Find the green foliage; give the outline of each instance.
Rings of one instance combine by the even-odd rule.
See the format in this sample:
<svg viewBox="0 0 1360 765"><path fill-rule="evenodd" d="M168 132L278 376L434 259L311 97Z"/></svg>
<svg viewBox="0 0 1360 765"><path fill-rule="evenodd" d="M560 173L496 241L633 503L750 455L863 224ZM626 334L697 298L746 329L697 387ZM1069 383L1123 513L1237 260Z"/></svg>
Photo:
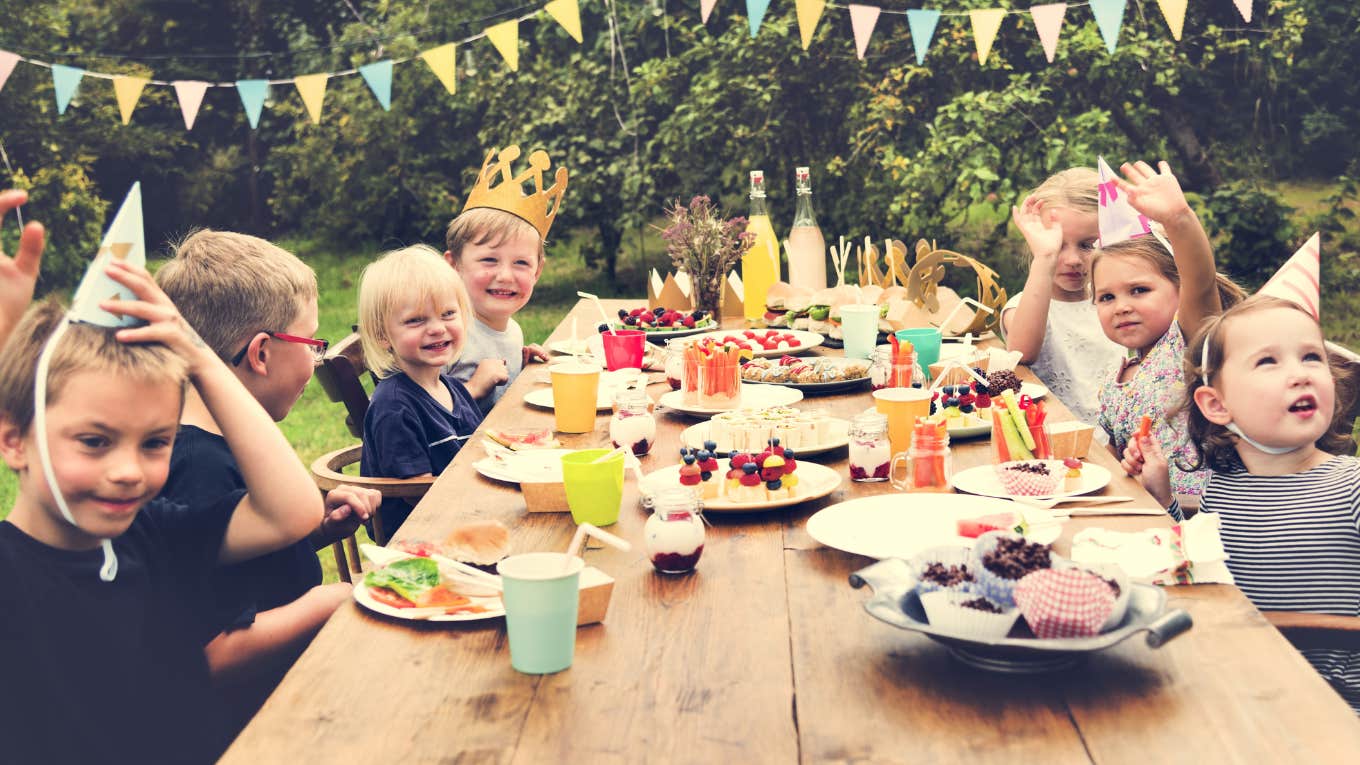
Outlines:
<svg viewBox="0 0 1360 765"><path fill-rule="evenodd" d="M1297 233L1289 218L1295 210L1283 202L1278 195L1251 182L1234 182L1215 189L1205 200L1205 211L1201 217L1214 242L1215 259L1220 270L1230 274L1244 286L1255 289L1298 247Z"/></svg>
<svg viewBox="0 0 1360 765"><path fill-rule="evenodd" d="M41 221L47 228L48 236L37 288L39 294L68 290L77 284L96 252L101 241L103 224L109 205L101 199L96 188L79 164L62 163L43 167L30 179L20 170L14 179L14 187L29 190L30 200L24 209L32 219L36 210L41 210Z"/></svg>

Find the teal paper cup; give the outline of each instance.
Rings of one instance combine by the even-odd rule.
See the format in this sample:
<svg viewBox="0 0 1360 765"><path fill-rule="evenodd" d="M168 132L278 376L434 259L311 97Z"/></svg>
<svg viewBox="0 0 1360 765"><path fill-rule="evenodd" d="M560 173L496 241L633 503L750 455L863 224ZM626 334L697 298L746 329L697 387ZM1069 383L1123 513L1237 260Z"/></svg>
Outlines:
<svg viewBox="0 0 1360 765"><path fill-rule="evenodd" d="M569 668L573 662L579 595L579 576L584 564L581 558L558 552L538 552L511 556L499 562L497 569L502 579L506 623L512 668L525 674L551 674Z"/></svg>
<svg viewBox="0 0 1360 765"><path fill-rule="evenodd" d="M568 505L573 519L577 524L590 523L596 526L606 526L618 522L623 494L624 472L624 454L620 453L603 463L590 464L596 459L612 451L601 448L576 451L562 455L563 480Z"/></svg>
<svg viewBox="0 0 1360 765"><path fill-rule="evenodd" d="M896 331L895 335L899 341L909 341L915 349L917 354L917 362L928 376L930 365L938 362L940 357L942 337L941 331L937 328L909 328Z"/></svg>

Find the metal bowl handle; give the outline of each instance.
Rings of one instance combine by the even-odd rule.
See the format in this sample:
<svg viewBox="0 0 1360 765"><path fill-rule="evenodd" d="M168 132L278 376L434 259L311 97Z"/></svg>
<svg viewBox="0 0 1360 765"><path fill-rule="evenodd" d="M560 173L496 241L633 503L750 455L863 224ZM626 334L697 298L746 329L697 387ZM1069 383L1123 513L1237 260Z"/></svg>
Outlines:
<svg viewBox="0 0 1360 765"><path fill-rule="evenodd" d="M1147 627L1146 644L1153 649L1159 648L1192 627L1193 621L1189 613L1181 609L1176 609L1165 614Z"/></svg>

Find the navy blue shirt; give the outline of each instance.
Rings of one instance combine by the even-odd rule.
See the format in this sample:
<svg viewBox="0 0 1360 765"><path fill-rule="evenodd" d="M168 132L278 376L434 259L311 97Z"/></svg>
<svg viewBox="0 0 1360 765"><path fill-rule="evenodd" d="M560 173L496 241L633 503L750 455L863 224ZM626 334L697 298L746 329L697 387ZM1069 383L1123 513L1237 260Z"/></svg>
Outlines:
<svg viewBox="0 0 1360 765"><path fill-rule="evenodd" d="M29 536L9 521L0 523L0 736L0 760L17 763L210 762L227 746L224 718L210 684L202 643L196 638L197 608L210 588L227 524L243 493L220 495L214 507L199 513L157 497L142 508L128 530L112 542L118 558L118 574L112 583L99 579L103 550L73 551L55 549Z"/></svg>
<svg viewBox="0 0 1360 765"><path fill-rule="evenodd" d="M323 581L322 569L311 543L305 539L290 546L245 562L218 569L214 582L213 601L217 607L203 626L205 644L222 631L250 626L257 612L270 610L294 601ZM246 489L245 481L225 439L194 426L180 426L171 457L170 474L159 496L202 512L208 512L222 496Z"/></svg>
<svg viewBox="0 0 1360 765"><path fill-rule="evenodd" d="M444 373L440 379L453 396L453 410L449 411L403 372L378 381L365 416L361 475L372 477L405 478L426 474L438 475L443 471L480 424L482 417L479 407L462 383ZM410 513L412 507L402 498L384 500L380 510L383 529L388 536L392 535Z"/></svg>

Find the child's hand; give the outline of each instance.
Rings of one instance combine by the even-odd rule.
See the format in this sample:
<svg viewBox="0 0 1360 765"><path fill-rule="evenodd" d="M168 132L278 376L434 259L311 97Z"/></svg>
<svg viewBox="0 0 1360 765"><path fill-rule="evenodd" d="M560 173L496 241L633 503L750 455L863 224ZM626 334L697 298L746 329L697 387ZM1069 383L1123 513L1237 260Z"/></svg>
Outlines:
<svg viewBox="0 0 1360 765"><path fill-rule="evenodd" d="M548 359L548 354L543 347L537 344L531 344L522 347L522 367L527 366L531 361L546 362Z"/></svg>
<svg viewBox="0 0 1360 765"><path fill-rule="evenodd" d="M1126 447L1121 465L1129 475L1137 477L1141 485L1165 508L1171 504L1173 497L1170 485L1169 466L1168 462L1155 438L1151 436L1139 437L1135 436Z"/></svg>
<svg viewBox="0 0 1360 765"><path fill-rule="evenodd" d="M1155 171L1145 162L1139 161L1133 164L1125 163L1120 168L1128 180L1115 178L1119 191L1126 194L1134 209L1151 220L1167 225L1187 215L1194 215L1177 179L1165 161L1159 162L1160 172Z"/></svg>
<svg viewBox="0 0 1360 765"><path fill-rule="evenodd" d="M1050 275L1056 271L1057 257L1062 248L1063 234L1061 225L1057 221L1053 210L1044 210L1043 204L1031 195L1026 197L1019 207L1012 206L1012 220L1025 238L1033 256L1032 268L1045 268Z"/></svg>
<svg viewBox="0 0 1360 765"><path fill-rule="evenodd" d="M376 511L382 500L381 493L376 490L349 486L340 486L327 493L325 500L325 512L320 527L320 532L325 539L333 541L352 535L362 523L370 519Z"/></svg>
<svg viewBox="0 0 1360 765"><path fill-rule="evenodd" d="M507 364L505 359L491 358L482 360L469 381L471 383L475 381L488 390L508 381L509 377Z"/></svg>
<svg viewBox="0 0 1360 765"><path fill-rule="evenodd" d="M123 261L111 260L106 271L107 275L116 282L128 288L138 299L134 301L118 300L105 300L100 303L101 308L116 315L131 316L148 322L147 326L119 329L116 339L125 343L161 343L189 362L189 375L195 379L213 361L221 362L182 316L168 297L160 288L146 269L130 265Z"/></svg>
<svg viewBox="0 0 1360 765"><path fill-rule="evenodd" d="M32 299L45 239L43 225L37 222L29 222L21 231L18 249L12 259L0 249L0 345L7 338L9 330L17 324ZM27 202L27 192L22 190L5 190L0 193L0 222L9 211Z"/></svg>

